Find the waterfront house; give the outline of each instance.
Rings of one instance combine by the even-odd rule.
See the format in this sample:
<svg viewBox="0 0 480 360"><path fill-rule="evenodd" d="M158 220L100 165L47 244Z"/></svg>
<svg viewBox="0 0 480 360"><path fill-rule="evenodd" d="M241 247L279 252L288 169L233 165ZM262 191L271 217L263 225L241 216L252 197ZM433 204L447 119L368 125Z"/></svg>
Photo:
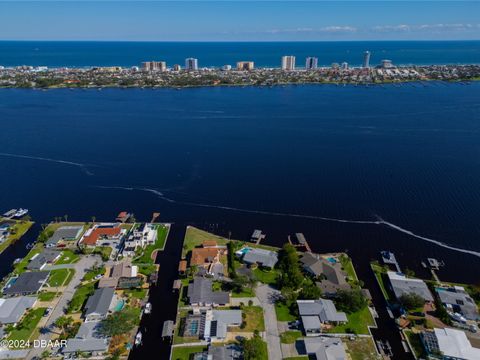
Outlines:
<svg viewBox="0 0 480 360"><path fill-rule="evenodd" d="M303 339L304 344L307 355L311 358L318 360L347 360L347 355L344 346L340 338L330 337L318 337L314 338L307 338Z"/></svg>
<svg viewBox="0 0 480 360"><path fill-rule="evenodd" d="M455 314L459 314L467 320L471 320L476 321L480 320L477 306L475 302L465 290L462 286L455 286L454 287L442 288L444 287L436 288L436 291L443 305L445 306L448 313L453 315Z"/></svg>
<svg viewBox="0 0 480 360"><path fill-rule="evenodd" d="M149 245L155 244L157 237L158 230L157 229L157 225L150 223L145 223L141 224L138 224L138 226L135 226L133 230L125 241L125 247L124 245L123 255L128 256L134 256L136 248L143 248Z"/></svg>
<svg viewBox="0 0 480 360"><path fill-rule="evenodd" d="M42 252L35 255L31 258L29 263L28 263L26 268L29 270L42 270L45 266L49 264L53 264L61 255L61 252L53 250L46 249L42 251Z"/></svg>
<svg viewBox="0 0 480 360"><path fill-rule="evenodd" d="M85 306L85 322L98 321L106 318L111 309L114 302L115 297L113 288L105 287L96 290L93 295L89 297Z"/></svg>
<svg viewBox="0 0 480 360"><path fill-rule="evenodd" d="M304 271L318 279L316 285L321 289L322 295L327 296L325 297L335 296L338 290L349 290L351 288L346 279L347 274L343 271L340 263L336 261L330 261L316 254L309 253L305 253L300 260Z"/></svg>
<svg viewBox="0 0 480 360"><path fill-rule="evenodd" d="M185 337L197 337L200 339L214 342L217 341L224 341L227 337L228 329L235 326L239 327L242 323L242 314L241 310L216 310L208 309L200 313L196 312L188 315L185 319L185 323L183 335Z"/></svg>
<svg viewBox="0 0 480 360"><path fill-rule="evenodd" d="M7 296L12 296L29 295L37 293L42 287L48 279L49 273L48 271L38 271L34 272L25 272L21 274L16 278L10 279L5 287L4 286L3 293Z"/></svg>
<svg viewBox="0 0 480 360"><path fill-rule="evenodd" d="M433 331L427 330L423 331L421 335L421 339L426 351L431 359L452 360L476 360L480 359L480 349L472 346L464 331L448 328L440 329L436 327Z"/></svg>
<svg viewBox="0 0 480 360"><path fill-rule="evenodd" d="M203 306L207 307L214 306L224 306L230 304L230 295L228 292L218 291L212 291L212 279L200 277L195 277L192 283L188 287L188 296L190 305L195 306L201 307Z"/></svg>
<svg viewBox="0 0 480 360"><path fill-rule="evenodd" d="M251 265L255 264L259 266L272 269L278 261L278 256L277 252L264 249L254 248L250 247L246 247L236 252L236 255L240 257L244 263Z"/></svg>
<svg viewBox="0 0 480 360"><path fill-rule="evenodd" d="M79 225L80 226L65 226L59 227L47 241L46 240L45 246L48 248L57 246L59 242L68 241L73 241L77 240L80 236L83 230L83 226Z"/></svg>
<svg viewBox="0 0 480 360"><path fill-rule="evenodd" d="M131 264L131 259L125 258L124 260L106 269L104 276L100 280L98 286L100 288L108 287L121 289L128 288L137 287L141 285L142 281L141 277L138 276L138 266Z"/></svg>
<svg viewBox="0 0 480 360"><path fill-rule="evenodd" d="M5 299L1 298L0 301L0 324L4 325L9 324L15 325L22 318L26 311L34 306L38 298L34 297L20 296L18 297L9 298Z"/></svg>
<svg viewBox="0 0 480 360"><path fill-rule="evenodd" d="M126 229L124 229L117 223L113 224L107 223L101 223L103 224L98 224L93 227L85 232L80 242L84 245L89 247L102 246L109 246L116 247L120 244L121 240L126 233Z"/></svg>
<svg viewBox="0 0 480 360"><path fill-rule="evenodd" d="M317 300L297 300L299 312L305 332L306 336L319 336L324 326L332 325L336 325L340 323L345 323L349 320L344 312L338 312L334 304L331 300L321 298Z"/></svg>
<svg viewBox="0 0 480 360"><path fill-rule="evenodd" d="M94 357L96 356L100 356L106 353L108 349L108 339L82 339L72 338L68 339L66 344L61 350L64 355L74 355L80 353L85 355Z"/></svg>
<svg viewBox="0 0 480 360"><path fill-rule="evenodd" d="M397 299L406 294L415 294L423 298L427 302L433 302L433 297L429 290L427 285L423 280L414 278L407 278L404 274L392 271L388 271L387 275L389 279L394 293Z"/></svg>

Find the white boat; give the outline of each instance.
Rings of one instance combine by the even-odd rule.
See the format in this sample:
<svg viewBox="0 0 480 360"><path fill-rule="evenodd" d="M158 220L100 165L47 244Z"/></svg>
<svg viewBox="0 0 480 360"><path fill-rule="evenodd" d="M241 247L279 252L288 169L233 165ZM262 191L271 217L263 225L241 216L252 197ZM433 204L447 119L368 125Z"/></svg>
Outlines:
<svg viewBox="0 0 480 360"><path fill-rule="evenodd" d="M135 340L135 345L138 346L142 344L142 334L140 330L136 335Z"/></svg>
<svg viewBox="0 0 480 360"><path fill-rule="evenodd" d="M152 307L151 303L148 302L145 306L144 311L145 314L150 314L151 312Z"/></svg>
<svg viewBox="0 0 480 360"><path fill-rule="evenodd" d="M18 218L20 218L27 214L30 211L27 209L19 208L21 209L18 209L15 213L13 217Z"/></svg>

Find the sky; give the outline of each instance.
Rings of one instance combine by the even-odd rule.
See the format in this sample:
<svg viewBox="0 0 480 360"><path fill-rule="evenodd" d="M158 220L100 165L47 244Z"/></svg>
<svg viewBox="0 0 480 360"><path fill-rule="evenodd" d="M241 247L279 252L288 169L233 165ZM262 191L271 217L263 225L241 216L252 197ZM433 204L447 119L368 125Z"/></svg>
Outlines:
<svg viewBox="0 0 480 360"><path fill-rule="evenodd" d="M480 1L319 1L187 1L99 1L95 2L83 1L0 1L0 40L102 40L125 41L316 41L359 40L480 40Z"/></svg>

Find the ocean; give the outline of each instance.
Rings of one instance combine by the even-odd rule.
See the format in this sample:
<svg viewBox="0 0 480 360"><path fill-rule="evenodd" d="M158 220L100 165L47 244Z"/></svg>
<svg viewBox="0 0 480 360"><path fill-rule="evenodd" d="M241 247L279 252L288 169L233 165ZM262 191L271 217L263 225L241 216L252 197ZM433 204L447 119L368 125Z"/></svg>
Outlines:
<svg viewBox="0 0 480 360"><path fill-rule="evenodd" d="M383 59L390 59L396 64L428 65L433 64L480 64L480 41L353 41L331 42L130 42L92 42L52 41L48 42L30 41L0 41L0 66L11 66L24 65L58 67L117 66L138 66L143 61L158 60L166 61L168 65L179 64L183 66L186 58L191 57L198 58L200 67L222 66L226 64L234 65L237 61L246 60L254 61L257 67L279 67L281 55L295 55L297 59L297 66L303 67L307 56L316 56L319 60L319 65L328 66L335 62L347 62L354 66L362 65L363 53L367 50L371 52L371 65L377 65Z"/></svg>

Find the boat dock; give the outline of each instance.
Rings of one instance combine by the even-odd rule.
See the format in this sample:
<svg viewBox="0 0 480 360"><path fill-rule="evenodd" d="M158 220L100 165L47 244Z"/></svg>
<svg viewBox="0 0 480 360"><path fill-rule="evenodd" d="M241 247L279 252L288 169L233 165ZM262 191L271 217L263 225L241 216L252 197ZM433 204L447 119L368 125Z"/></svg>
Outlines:
<svg viewBox="0 0 480 360"><path fill-rule="evenodd" d="M160 215L160 213L158 212L154 212L152 215L151 223L155 223L155 222Z"/></svg>
<svg viewBox="0 0 480 360"><path fill-rule="evenodd" d="M397 271L397 272L401 273L401 270L399 265L396 259L395 254L389 251L381 251L382 260L384 263L385 264L390 264L395 266Z"/></svg>
<svg viewBox="0 0 480 360"><path fill-rule="evenodd" d="M296 241L295 243L293 242L290 235L288 237L288 242L292 245L296 247L301 247L305 248L307 252L312 252L310 247L303 233L295 233L295 237Z"/></svg>
<svg viewBox="0 0 480 360"><path fill-rule="evenodd" d="M263 231L256 229L252 234L250 241L253 242L255 242L256 245L260 244L261 240L265 239L266 236L267 235L261 232Z"/></svg>

